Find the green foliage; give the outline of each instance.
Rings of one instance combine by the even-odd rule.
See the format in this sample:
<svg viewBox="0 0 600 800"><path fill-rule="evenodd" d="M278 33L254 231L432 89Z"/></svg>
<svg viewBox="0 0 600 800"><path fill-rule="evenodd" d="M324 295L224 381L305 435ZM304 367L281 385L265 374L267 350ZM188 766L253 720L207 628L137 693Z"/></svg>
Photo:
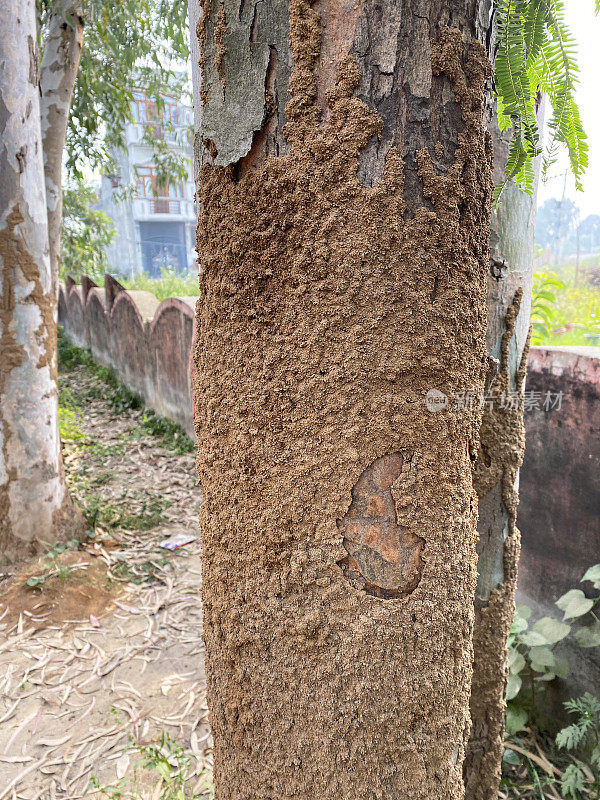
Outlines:
<svg viewBox="0 0 600 800"><path fill-rule="evenodd" d="M58 343L58 355L59 369L67 371L81 365L98 380L81 395L76 396L73 390L60 390L59 403L65 422L66 440L86 439L80 427L81 407L91 399L102 399L117 413L130 409L141 409L142 405L140 398L120 382L114 370L96 363L93 359L90 351L73 346L59 330ZM139 424L139 431L160 438L164 447L177 455L192 452L194 448L193 442L178 424L159 415L150 409L145 409ZM85 443L90 451L95 452L102 458L106 455L97 443L89 441ZM155 510L150 509L147 516L156 516ZM115 447L111 445L110 452L115 452Z"/></svg>
<svg viewBox="0 0 600 800"><path fill-rule="evenodd" d="M84 367L99 379L100 384L95 387L97 392L96 396L103 399L118 413L126 409L141 408L141 402L139 397L120 382L113 369L97 364L93 359L90 351L79 348L71 344L65 336L61 335L59 330L58 345L58 358L59 368L67 370L79 365ZM75 399L71 393L72 402L76 403L88 397Z"/></svg>
<svg viewBox="0 0 600 800"><path fill-rule="evenodd" d="M61 405L59 400L58 413L59 429L60 437L63 442L70 442L81 441L86 438L81 426L81 418L78 412L68 407Z"/></svg>
<svg viewBox="0 0 600 800"><path fill-rule="evenodd" d="M94 789L96 793L111 800L141 800L148 795L140 785L139 775L141 770L147 772L149 777L158 781L156 787L160 786L159 792L151 795L159 800L210 800L215 792L206 770L201 771L199 779L194 780L195 776L192 766L193 757L187 754L181 746L166 733L162 732L159 741L146 744L139 744L132 738L129 749L137 753L139 759L134 765L132 776L123 778L116 785L102 786L97 778L91 777L89 789Z"/></svg>
<svg viewBox="0 0 600 800"><path fill-rule="evenodd" d="M163 446L175 454L180 455L194 451L194 443L187 435L183 429L176 423L168 419L157 414L151 410L145 410L140 422L140 428L143 433L162 438Z"/></svg>
<svg viewBox="0 0 600 800"><path fill-rule="evenodd" d="M564 771L561 781L561 786L564 796L579 800L585 792L586 797L598 797L600 792L600 700L586 692L583 696L565 702L565 709L576 716L576 722L560 730L556 737L556 743L560 750L574 751L578 757L574 757L573 762Z"/></svg>
<svg viewBox="0 0 600 800"><path fill-rule="evenodd" d="M553 273L538 272L533 274L533 280L531 314L532 335L531 342L535 345L541 344L550 334L556 299L555 290L561 290L565 288L564 283Z"/></svg>
<svg viewBox="0 0 600 800"><path fill-rule="evenodd" d="M123 279L123 284L127 289L136 290L143 290L151 292L161 301L170 297L180 297L199 296L198 275L194 273L181 274L170 268L163 268L160 278L152 278L145 272L138 273L133 279Z"/></svg>
<svg viewBox="0 0 600 800"><path fill-rule="evenodd" d="M26 580L26 585L33 589L38 588L42 588L46 581L57 576L62 583L66 582L71 574L71 568L66 564L61 563L60 558L65 551L78 549L82 542L78 539L74 538L66 542L58 542L47 552L43 558L44 570L41 574L31 577ZM93 530L88 530L85 535L85 541L95 538L95 534Z"/></svg>
<svg viewBox="0 0 600 800"><path fill-rule="evenodd" d="M564 594L555 604L564 612L564 620L575 619L584 615L593 608L595 604L593 600L586 597L582 591L578 589L573 589Z"/></svg>
<svg viewBox="0 0 600 800"><path fill-rule="evenodd" d="M176 62L187 62L189 55L187 13L187 0L84 0L85 34L80 66L74 89L69 118L66 146L66 165L69 175L82 177L81 167L86 161L93 170L111 168L113 151L124 148L124 129L126 123L132 121L132 91L141 89L156 97L160 112L161 96L184 82L181 74L171 67ZM54 0L37 0L40 36L42 44Z"/></svg>
<svg viewBox="0 0 600 800"><path fill-rule="evenodd" d="M505 185L513 178L528 194L533 191L533 159L541 153L536 117L536 101L539 91L547 94L552 110L549 126L552 136L544 157L544 170L556 160L557 147L566 146L577 187L581 189L581 177L588 164L588 148L574 96L578 75L574 41L564 21L564 5L562 0L496 0L495 7L498 25L498 34L494 78L498 107L498 118L501 129L512 128L512 136L504 180L496 187L494 197L498 199Z"/></svg>
<svg viewBox="0 0 600 800"><path fill-rule="evenodd" d="M154 191L156 197L158 187L167 188L170 184L187 180L191 163L177 152L169 142L163 138L157 138L153 125L147 125L144 130L143 141L153 149L153 164L156 176L156 183ZM171 123L163 123L162 127L169 131L172 138L179 138L178 144L182 147L190 142L190 138L193 133L185 129L175 129Z"/></svg>
<svg viewBox="0 0 600 800"><path fill-rule="evenodd" d="M556 644L571 636L574 642L583 647L600 647L600 623L593 610L600 602L600 565L595 565L587 570L581 581L592 584L598 594L594 597L588 597L579 589L569 590L556 601L556 605L563 613L563 620L545 616L530 625L532 613L528 606L518 605L515 610L515 615L508 642L508 657L509 675L507 685L507 732L513 735L524 729L530 719L535 718L540 692L543 693L544 685L557 677L568 678L569 666L566 659L555 653Z"/></svg>
<svg viewBox="0 0 600 800"><path fill-rule="evenodd" d="M555 604L563 613L563 620L545 616L531 624L532 610L523 605L517 606L509 640L508 659L509 673L505 727L506 745L503 755L503 786L510 790L509 794L500 793L500 797L531 798L559 797L574 800L598 800L600 785L600 701L589 693L565 703L565 708L577 717L575 722L558 732L555 741L535 731L536 713L545 706L545 689L555 677L567 677L569 669L567 661L555 652L556 646L568 638L582 646L600 646L600 625L594 611L600 600L600 593L588 599L578 588L564 594ZM591 583L596 591L600 590L600 564L589 568L580 581ZM581 645L581 636L586 637L586 644Z"/></svg>
<svg viewBox="0 0 600 800"><path fill-rule="evenodd" d="M563 345L588 345L600 343L600 288L584 281L575 282L575 266L571 264L560 269L559 279L562 279L563 287L550 287L549 291L556 298L547 310L550 324L544 317L535 317L535 301L532 309L533 336L532 344ZM534 274L534 285L533 300L538 286L544 290L541 286L545 273L539 273L537 278ZM579 273L584 274L586 268L582 265ZM537 321L542 325L535 325Z"/></svg>
<svg viewBox="0 0 600 800"><path fill-rule="evenodd" d="M581 792L584 788L585 775L579 766L572 764L567 767L561 779L561 788L564 793L574 798L578 798Z"/></svg>
<svg viewBox="0 0 600 800"><path fill-rule="evenodd" d="M108 269L106 250L115 236L114 223L104 212L93 207L99 200L96 192L79 177L68 184L63 190L63 224L61 238L61 267L63 276L69 275L78 280L84 273L97 282Z"/></svg>
<svg viewBox="0 0 600 800"><path fill-rule="evenodd" d="M80 507L89 523L94 526L98 525L105 530L113 530L121 529L131 531L147 531L159 526L164 520L163 512L171 503L167 500L159 500L155 498L142 497L137 493L124 490L119 499L108 504L102 494L97 492L88 492L80 501ZM135 514L131 512L132 501L142 500Z"/></svg>

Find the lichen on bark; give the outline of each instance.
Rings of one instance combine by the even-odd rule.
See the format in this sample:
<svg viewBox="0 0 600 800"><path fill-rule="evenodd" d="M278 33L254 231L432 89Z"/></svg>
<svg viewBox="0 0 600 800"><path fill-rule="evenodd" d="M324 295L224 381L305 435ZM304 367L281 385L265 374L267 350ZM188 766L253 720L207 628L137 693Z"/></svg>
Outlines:
<svg viewBox="0 0 600 800"><path fill-rule="evenodd" d="M220 147L213 116L204 140L213 143L198 180L200 207L198 246L203 271L197 317L195 394L199 476L203 491L203 592L209 704L215 744L215 783L217 800L338 800L342 798L463 798L462 764L468 731L475 562L476 501L471 482L471 453L478 439L478 410L428 412L425 393L435 387L449 396L483 387L485 368L485 283L491 186L490 145L481 122L484 83L490 69L484 49L470 33L449 27L446 3L431 11L432 56L427 66L431 88L406 145L398 135L387 150L379 177L366 181L360 155L385 128L378 104L360 96L365 67L353 52L368 11L347 16L356 31L340 33L334 2L289 2L290 45L293 64L285 113L285 155L264 154L246 170L230 158L229 144ZM360 476L381 457L396 453L411 454L411 480L391 485L396 515L408 537L423 541L418 579L402 597L381 598L356 585L340 565L348 555L338 523L349 511ZM411 48L396 55L396 91L405 86ZM215 8L201 26L201 44L209 49ZM229 88L239 69L227 50L223 62ZM214 51L205 50L204 74L211 74ZM255 104L264 108L265 88ZM217 128L230 117L220 113Z"/></svg>

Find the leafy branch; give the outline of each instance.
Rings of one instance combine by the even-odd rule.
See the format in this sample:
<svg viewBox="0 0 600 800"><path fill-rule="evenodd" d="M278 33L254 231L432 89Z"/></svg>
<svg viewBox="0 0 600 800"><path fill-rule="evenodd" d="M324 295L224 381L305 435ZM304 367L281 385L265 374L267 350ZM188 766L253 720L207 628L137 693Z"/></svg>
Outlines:
<svg viewBox="0 0 600 800"><path fill-rule="evenodd" d="M124 149L126 124L133 121L133 91L139 90L156 99L158 111L162 110L162 95L174 92L182 94L187 77L184 67L189 58L187 0L83 0L84 44L70 109L65 152L66 167L70 178L82 178L82 164L110 173L114 166L114 152ZM55 0L37 0L38 26L42 47Z"/></svg>
<svg viewBox="0 0 600 800"><path fill-rule="evenodd" d="M534 272L531 311L532 335L532 344L537 345L542 344L550 335L552 319L554 315L554 309L556 302L556 291L564 290L565 284L554 273Z"/></svg>
<svg viewBox="0 0 600 800"><path fill-rule="evenodd" d="M505 186L513 179L527 193L533 192L533 161L541 152L536 115L536 106L540 93L546 93L552 110L550 121L551 140L544 153L543 166L544 174L555 159L559 146L566 147L577 188L581 189L581 178L588 164L588 146L574 95L578 79L575 42L565 23L563 0L496 0L495 8L497 17L498 31L495 59L494 85L497 99L498 119L501 130L512 128L512 135L504 178L495 189L494 200L498 200ZM600 9L600 0L596 0L596 10Z"/></svg>

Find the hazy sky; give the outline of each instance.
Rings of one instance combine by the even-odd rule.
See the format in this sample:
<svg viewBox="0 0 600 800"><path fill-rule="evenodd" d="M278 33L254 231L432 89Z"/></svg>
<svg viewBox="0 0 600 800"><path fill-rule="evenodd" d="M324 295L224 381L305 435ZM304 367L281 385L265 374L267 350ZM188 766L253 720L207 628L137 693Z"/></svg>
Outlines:
<svg viewBox="0 0 600 800"><path fill-rule="evenodd" d="M577 91L577 98L584 128L588 136L589 154L589 167L583 178L583 192L576 191L572 175L567 175L566 196L571 198L580 209L582 218L592 213L600 214L600 16L596 17L594 10L594 0L565 0L566 20L578 44L578 61L580 68L580 81ZM568 165L568 160L563 154L549 171L549 178L546 184L540 184L537 201L540 205L549 197L561 198L563 190L564 172ZM550 112L547 106L547 117Z"/></svg>

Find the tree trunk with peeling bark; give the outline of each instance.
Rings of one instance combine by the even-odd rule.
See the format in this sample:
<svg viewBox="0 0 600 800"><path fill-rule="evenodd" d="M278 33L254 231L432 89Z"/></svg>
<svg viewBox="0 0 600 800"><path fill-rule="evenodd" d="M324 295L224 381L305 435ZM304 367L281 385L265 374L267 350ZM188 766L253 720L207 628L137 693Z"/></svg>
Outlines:
<svg viewBox="0 0 600 800"><path fill-rule="evenodd" d="M71 100L79 66L83 42L83 6L80 0L54 0L48 23L48 31L44 44L40 70L40 110L48 222L48 232L53 290L57 297L60 271L60 242L62 223L62 164Z"/></svg>
<svg viewBox="0 0 600 800"><path fill-rule="evenodd" d="M48 232L39 109L38 63L34 0L5 0L0 6L0 207L0 554L9 561L35 551L39 542L53 541L67 531L77 531L80 519L70 500L63 472L57 414L56 305L53 291L48 248Z"/></svg>
<svg viewBox="0 0 600 800"><path fill-rule="evenodd" d="M478 497L478 578L475 602L474 667L471 701L472 729L464 767L466 800L497 800L503 747L507 666L507 640L513 620L520 538L516 523L518 496L518 472L522 462L525 444L522 395L528 349L536 207L536 195L527 195L511 183L506 188L499 206L492 216L490 243L491 270L488 279L488 325L486 337L490 370L487 383L479 454L474 471L474 482ZM494 138L494 179L499 183L504 176L511 131L501 133L497 123L495 103L489 102L486 123ZM540 108L537 125L542 128L544 111ZM536 186L539 175L539 158L535 164Z"/></svg>
<svg viewBox="0 0 600 800"><path fill-rule="evenodd" d="M481 122L489 67L484 46L489 5L443 0L341 2L337 0L203 1L197 32L204 108L196 148L203 161L200 171L198 245L203 271L197 317L195 393L199 475L203 491L203 592L209 704L215 745L216 800L463 799L462 764L469 731L473 609L476 575L476 500L471 477L480 421L478 410L455 403L461 392L482 390L486 371L485 316L491 181L491 145Z"/></svg>

